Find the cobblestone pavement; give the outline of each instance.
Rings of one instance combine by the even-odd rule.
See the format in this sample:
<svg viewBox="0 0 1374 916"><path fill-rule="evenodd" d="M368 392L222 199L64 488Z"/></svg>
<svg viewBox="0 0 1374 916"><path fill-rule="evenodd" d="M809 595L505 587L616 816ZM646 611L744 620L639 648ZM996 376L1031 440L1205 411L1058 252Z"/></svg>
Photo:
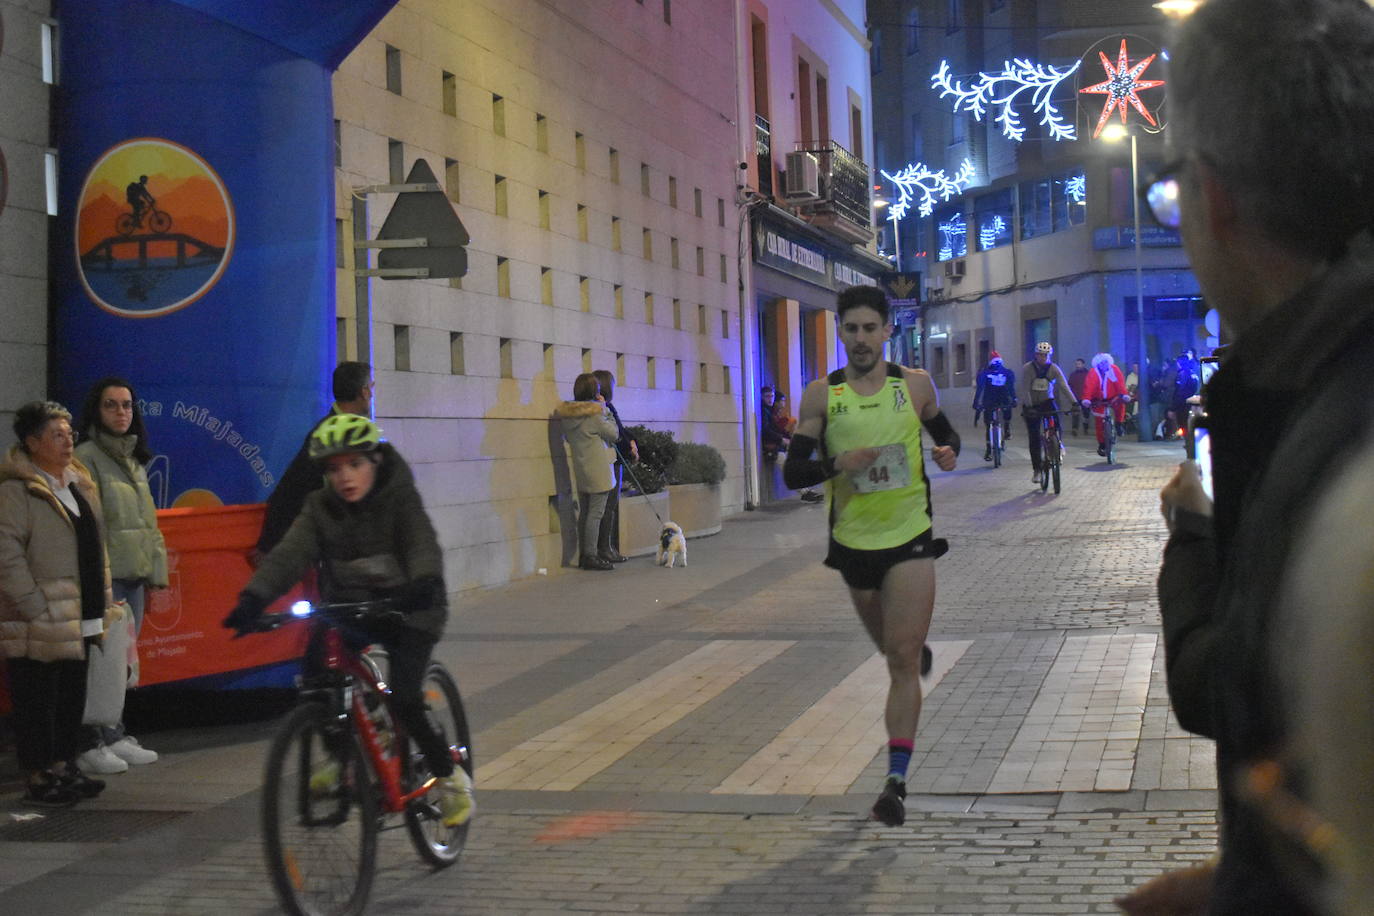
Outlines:
<svg viewBox="0 0 1374 916"><path fill-rule="evenodd" d="M1120 465L1105 466L1087 439L1070 438L1061 495L1031 490L1023 442L1016 438L1007 465L994 471L971 446L954 474L935 474L936 529L953 547L941 561L932 645L936 655L910 775L907 826L889 830L866 818L886 765L882 719L886 669L857 624L838 574L819 565L825 542L824 507L792 501L728 519L722 534L693 541L690 569L663 570L637 558L611 574L569 573L476 596L459 607L436 654L456 673L476 729L479 814L460 865L436 873L419 864L403 831L384 833L370 913L1085 913L1114 911L1112 899L1158 870L1207 858L1215 849L1215 779L1211 745L1181 731L1168 711L1154 583L1163 536L1156 495L1180 454L1174 446L1122 443ZM174 914L273 912L257 833L257 785L272 722L147 735L164 759L113 778L102 798L39 823L37 839L16 838L14 795L0 797L0 912Z"/></svg>

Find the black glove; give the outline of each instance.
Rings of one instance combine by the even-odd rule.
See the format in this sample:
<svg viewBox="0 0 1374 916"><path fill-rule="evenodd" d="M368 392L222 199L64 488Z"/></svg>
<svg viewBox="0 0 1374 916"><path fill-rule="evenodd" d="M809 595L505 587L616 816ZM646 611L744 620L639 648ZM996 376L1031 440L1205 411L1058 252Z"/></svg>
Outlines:
<svg viewBox="0 0 1374 916"><path fill-rule="evenodd" d="M387 597L396 603L397 608L406 613L430 608L443 603L444 595L443 579L436 577L424 577L392 590Z"/></svg>
<svg viewBox="0 0 1374 916"><path fill-rule="evenodd" d="M241 635L256 630L259 622L267 603L247 592L242 592L235 607L221 623L224 628L236 630Z"/></svg>
<svg viewBox="0 0 1374 916"><path fill-rule="evenodd" d="M974 408L974 424L976 427L979 423L982 413L982 408Z"/></svg>

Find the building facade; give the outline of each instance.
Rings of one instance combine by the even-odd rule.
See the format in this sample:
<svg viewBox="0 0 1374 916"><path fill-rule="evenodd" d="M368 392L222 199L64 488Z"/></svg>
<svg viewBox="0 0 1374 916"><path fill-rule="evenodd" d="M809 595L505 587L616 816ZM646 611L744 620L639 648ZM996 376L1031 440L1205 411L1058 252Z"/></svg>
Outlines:
<svg viewBox="0 0 1374 916"><path fill-rule="evenodd" d="M747 394L751 417L760 385L770 385L788 398L794 416L805 384L839 365L834 309L837 292L849 285L874 284L889 265L876 254L872 209L873 108L864 4L858 0L842 2L786 2L782 0L744 0L740 4L739 64L744 156L740 162L743 177L741 225L749 227L746 308L756 342L757 382ZM778 468L761 465L759 500L782 494Z"/></svg>
<svg viewBox="0 0 1374 916"><path fill-rule="evenodd" d="M16 406L44 396L48 389L48 222L56 197L55 160L49 147L50 87L56 77L57 62L49 3L44 0L0 0L0 98L5 99L0 117L0 306L5 320L0 321L0 427L8 431Z"/></svg>
<svg viewBox="0 0 1374 916"><path fill-rule="evenodd" d="M735 34L731 0L675 5L665 0L559 3L402 0L343 63L335 77L339 357L369 360L376 367L378 421L411 461L445 549L450 589L492 585L560 567L567 546L571 484L553 411L581 372L607 368L617 379L614 401L626 424L643 424L719 448L729 469L721 497L726 513L742 507L741 346L738 261ZM373 281L362 304L353 280L354 188L402 182L418 158L431 164L471 236L466 277L450 280ZM374 237L395 195L368 195L368 237Z"/></svg>
<svg viewBox="0 0 1374 916"><path fill-rule="evenodd" d="M1042 0L869 0L875 91L881 99L877 144L878 166L892 174L911 162L954 177L967 160L972 181L948 200L937 195L931 214L922 218L914 206L895 234L886 224L882 242L889 252L899 236L903 268L923 272L925 290L919 341L924 363L941 389L972 401L971 386L994 348L1019 366L1041 339L1051 342L1061 363L1109 351L1124 368L1137 361L1140 344L1137 299L1142 300L1147 356L1155 367L1191 346L1206 354L1216 342L1205 328L1207 310L1176 233L1153 225L1142 204L1139 259L1135 243L1135 186L1162 164L1167 117L1162 87L1141 88L1136 95L1159 123L1151 125L1129 105L1128 131L1134 135L1137 160L1133 175L1131 138L1115 143L1094 136L1108 95L1080 91L1108 80L1120 59L1123 39L1130 69L1156 54L1139 79L1166 80L1165 19L1145 0L1110 5ZM1009 113L1023 133L1019 140L1007 136L1006 110L989 103L981 119L955 105L987 74L1000 75L1019 61L1072 72L1046 95L1061 120L1052 128L1035 106L1034 86L1021 93ZM1004 80L995 96L1008 93L1016 84ZM1108 123L1120 124L1119 109L1114 108ZM932 86L944 63L944 84ZM1075 138L1056 139L1067 126Z"/></svg>
<svg viewBox="0 0 1374 916"><path fill-rule="evenodd" d="M803 384L837 364L832 308L836 289L877 276L869 204L872 111L863 0L743 0L582 2L402 0L342 59L333 77L334 332L314 344L283 327L285 347L320 347L311 360L362 359L375 365L377 419L412 464L446 552L446 575L454 592L559 570L569 555L572 486L553 411L583 371L608 368L617 380L615 402L624 420L718 448L728 468L719 497L725 515L759 502L756 390L770 381L798 399ZM66 348L54 330L53 249L71 255L52 228L79 222L58 212L63 192L75 199L85 164L57 184L61 157L50 92L57 85L61 29L45 1L0 0L0 74L7 111L0 120L0 294L8 320L0 334L0 412L74 384L51 378ZM431 168L471 236L466 275L452 279L358 280L377 254L355 244L375 239L407 176L420 160ZM233 197L291 179L276 168L270 176L230 183ZM253 137L238 137L237 166L252 159ZM241 245L226 277L250 267ZM269 385L242 396L272 400Z"/></svg>

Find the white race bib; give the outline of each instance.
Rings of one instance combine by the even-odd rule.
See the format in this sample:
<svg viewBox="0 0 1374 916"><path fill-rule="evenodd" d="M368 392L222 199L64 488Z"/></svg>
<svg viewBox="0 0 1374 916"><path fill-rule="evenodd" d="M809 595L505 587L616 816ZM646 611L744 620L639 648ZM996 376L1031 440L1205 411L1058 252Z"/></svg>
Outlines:
<svg viewBox="0 0 1374 916"><path fill-rule="evenodd" d="M859 471L850 472L850 479L858 493L870 493L907 487L911 484L911 474L905 445L901 443L894 443L879 447L879 455L871 465Z"/></svg>

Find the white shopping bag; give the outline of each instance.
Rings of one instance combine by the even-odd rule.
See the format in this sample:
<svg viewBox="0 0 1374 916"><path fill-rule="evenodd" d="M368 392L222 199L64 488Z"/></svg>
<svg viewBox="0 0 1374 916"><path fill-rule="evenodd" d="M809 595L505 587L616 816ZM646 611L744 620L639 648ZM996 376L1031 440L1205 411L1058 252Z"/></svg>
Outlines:
<svg viewBox="0 0 1374 916"><path fill-rule="evenodd" d="M124 706L126 685L129 677L128 660L133 630L132 613L127 604L121 601L107 612L108 627L105 632L101 645L92 645L88 651L87 693L83 724L113 727L120 723Z"/></svg>

